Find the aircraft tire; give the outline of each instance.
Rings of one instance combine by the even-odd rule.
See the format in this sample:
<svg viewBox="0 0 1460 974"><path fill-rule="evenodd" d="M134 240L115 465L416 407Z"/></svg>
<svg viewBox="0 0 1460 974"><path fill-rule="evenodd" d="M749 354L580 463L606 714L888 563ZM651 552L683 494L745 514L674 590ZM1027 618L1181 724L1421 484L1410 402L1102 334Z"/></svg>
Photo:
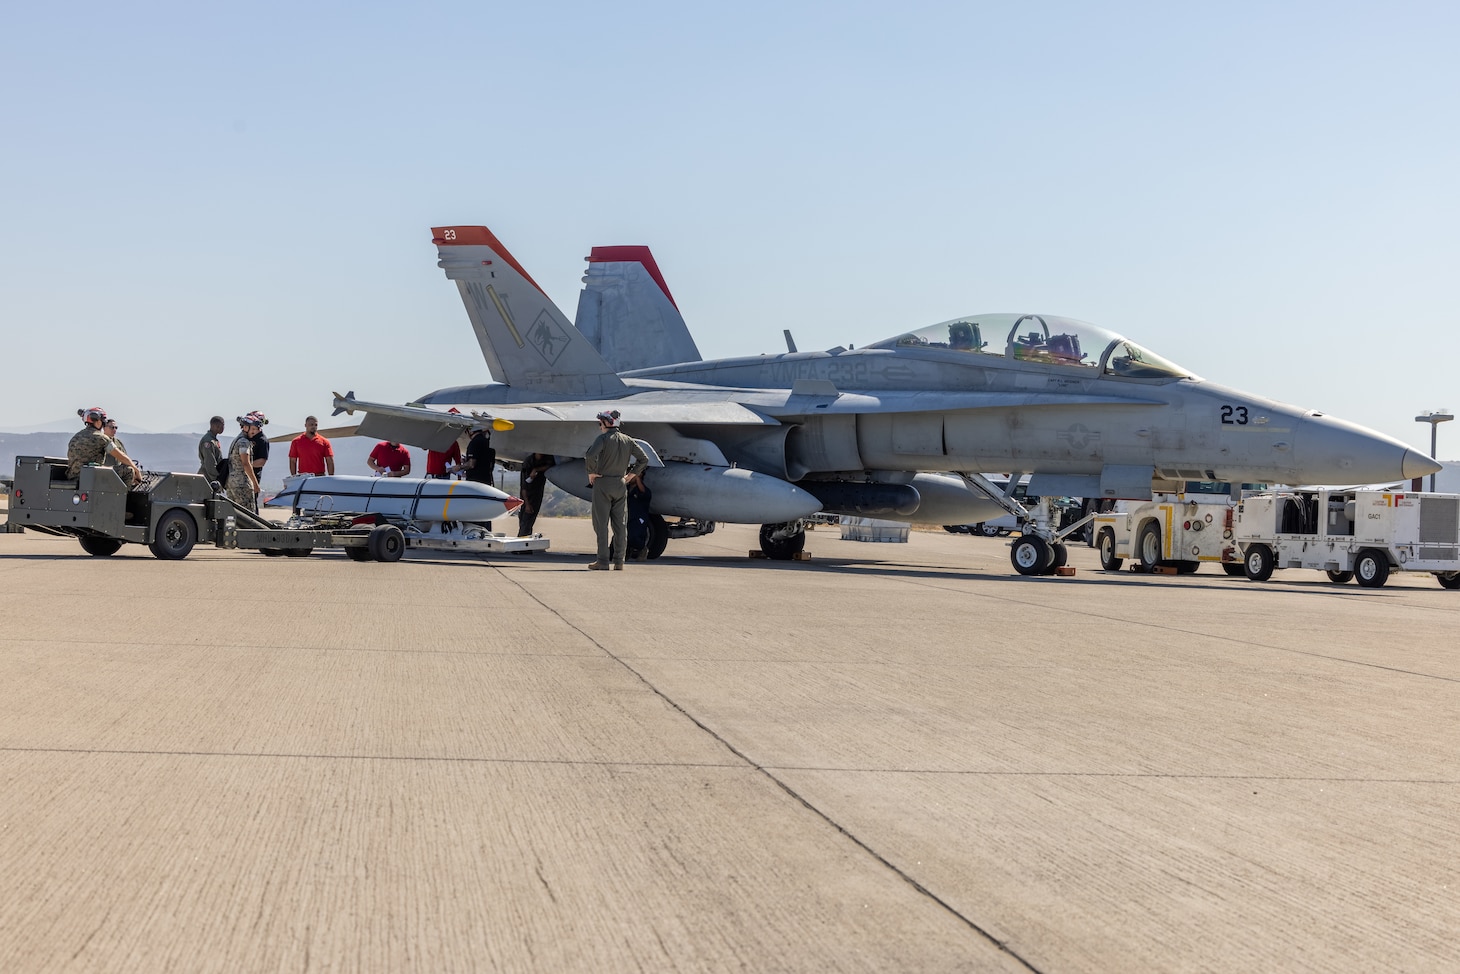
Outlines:
<svg viewBox="0 0 1460 974"><path fill-rule="evenodd" d="M1011 546L1011 563L1019 574L1029 576L1050 574L1053 554L1045 541L1037 536L1020 536Z"/></svg>
<svg viewBox="0 0 1460 974"><path fill-rule="evenodd" d="M796 554L804 550L806 539L804 530L796 532L793 536L777 539L772 537L773 532L781 525L775 524L761 525L759 538L762 552L771 560L793 560Z"/></svg>
<svg viewBox="0 0 1460 974"><path fill-rule="evenodd" d="M1144 526L1140 533L1136 550L1144 570L1149 572L1159 564L1162 547L1161 529L1158 523L1151 521Z"/></svg>
<svg viewBox="0 0 1460 974"><path fill-rule="evenodd" d="M658 559L664 552L670 539L668 527L663 517L658 514L650 514L648 526L649 535L647 544L648 550L648 559L653 560ZM802 537L802 545L804 548L804 531Z"/></svg>
<svg viewBox="0 0 1460 974"><path fill-rule="evenodd" d="M121 548L123 542L116 539L82 535L77 539L85 552L93 556L103 557L112 555Z"/></svg>
<svg viewBox="0 0 1460 974"><path fill-rule="evenodd" d="M1049 547L1051 548L1052 560L1049 566L1048 572L1052 573L1057 569L1063 567L1067 564L1068 556L1068 550L1067 545L1061 542L1055 542Z"/></svg>
<svg viewBox="0 0 1460 974"><path fill-rule="evenodd" d="M370 561L373 557L367 546L346 546L344 550L348 558L353 561L361 562Z"/></svg>
<svg viewBox="0 0 1460 974"><path fill-rule="evenodd" d="M157 559L170 560L179 560L185 558L195 545L197 538L197 526L191 515L183 509L176 508L166 511L158 520L153 540L148 546Z"/></svg>
<svg viewBox="0 0 1460 974"><path fill-rule="evenodd" d="M1109 527L1101 530L1096 543L1102 569L1111 572L1119 571L1123 564L1123 559L1115 556L1115 542L1113 532Z"/></svg>
<svg viewBox="0 0 1460 974"><path fill-rule="evenodd" d="M1266 581L1271 578L1275 565L1273 552L1267 545L1255 544L1248 548L1244 558L1244 572L1249 580L1256 581Z"/></svg>
<svg viewBox="0 0 1460 974"><path fill-rule="evenodd" d="M1337 584L1344 584L1352 580L1354 576L1353 571L1339 571L1327 570L1326 574L1330 582Z"/></svg>
<svg viewBox="0 0 1460 974"><path fill-rule="evenodd" d="M1460 589L1460 572L1452 572L1450 573L1436 573L1437 580L1443 588L1450 590Z"/></svg>
<svg viewBox="0 0 1460 974"><path fill-rule="evenodd" d="M1386 582L1390 572L1390 567L1387 556L1382 552L1375 549L1363 549L1354 560L1354 572L1357 583L1362 587L1371 588L1382 587Z"/></svg>
<svg viewBox="0 0 1460 974"><path fill-rule="evenodd" d="M396 526L389 524L379 524L370 530L368 538L368 549L371 557L378 561L388 563L399 561L403 555L405 548L405 538L403 532Z"/></svg>

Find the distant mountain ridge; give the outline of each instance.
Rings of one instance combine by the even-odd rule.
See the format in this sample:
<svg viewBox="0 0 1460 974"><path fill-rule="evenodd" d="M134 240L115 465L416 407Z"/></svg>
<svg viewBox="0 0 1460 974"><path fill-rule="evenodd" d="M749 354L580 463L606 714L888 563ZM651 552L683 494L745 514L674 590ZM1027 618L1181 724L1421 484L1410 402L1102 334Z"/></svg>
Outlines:
<svg viewBox="0 0 1460 974"><path fill-rule="evenodd" d="M75 418L62 418L39 424L11 427L0 431L0 435L9 434L54 433L66 432L68 435L77 429L79 420ZM191 434L199 437L208 425L208 420L205 418L197 422L179 425L163 432L171 434ZM128 427L136 434L152 434L151 430L139 427Z"/></svg>

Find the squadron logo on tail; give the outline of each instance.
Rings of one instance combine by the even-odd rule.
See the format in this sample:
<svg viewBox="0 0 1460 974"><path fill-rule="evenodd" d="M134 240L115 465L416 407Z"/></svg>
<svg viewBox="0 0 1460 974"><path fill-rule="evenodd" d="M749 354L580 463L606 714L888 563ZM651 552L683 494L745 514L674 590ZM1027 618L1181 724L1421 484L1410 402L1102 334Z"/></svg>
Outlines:
<svg viewBox="0 0 1460 974"><path fill-rule="evenodd" d="M572 338L554 321L549 311L543 310L537 317L528 331L527 339L538 351L549 365L554 365Z"/></svg>

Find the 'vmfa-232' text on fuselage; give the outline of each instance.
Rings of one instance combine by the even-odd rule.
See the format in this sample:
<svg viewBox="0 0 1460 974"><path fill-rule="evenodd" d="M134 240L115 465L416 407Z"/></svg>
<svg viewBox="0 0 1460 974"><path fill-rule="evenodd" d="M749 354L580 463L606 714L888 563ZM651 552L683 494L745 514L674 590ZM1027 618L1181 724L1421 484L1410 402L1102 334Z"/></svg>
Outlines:
<svg viewBox="0 0 1460 974"><path fill-rule="evenodd" d="M937 523L969 522L992 516L1000 505L978 473L1032 473L1031 495L1149 499L1153 479L1294 483L1383 482L1424 475L1439 466L1406 444L1345 421L1210 383L1121 336L1073 319L1037 314L975 314L911 331L865 347L702 361L647 248L595 248L574 326L485 227L435 227L440 266L457 285L495 383L438 390L405 407L337 398L337 408L366 411L362 435L388 434L425 447L449 442L476 414L513 424L493 438L500 457L520 458L533 451L559 456L553 482L581 493L585 481L575 463L598 432L594 416L606 407L619 410L632 435L652 447L657 468L649 474L657 512L691 519L764 523L762 541L772 555L799 550L799 519L819 510ZM1036 518L1029 531L1052 551L1058 539Z"/></svg>

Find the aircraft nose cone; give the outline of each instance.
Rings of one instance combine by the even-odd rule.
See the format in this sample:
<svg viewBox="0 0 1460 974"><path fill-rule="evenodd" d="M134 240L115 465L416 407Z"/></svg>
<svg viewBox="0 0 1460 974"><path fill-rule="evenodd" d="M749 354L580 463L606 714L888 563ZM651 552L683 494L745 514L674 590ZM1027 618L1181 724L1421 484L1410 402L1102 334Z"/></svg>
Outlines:
<svg viewBox="0 0 1460 974"><path fill-rule="evenodd" d="M1402 462L1403 477L1411 480L1439 472L1443 469L1442 465L1430 457L1412 449L1405 451Z"/></svg>
<svg viewBox="0 0 1460 974"><path fill-rule="evenodd" d="M1301 482L1336 484L1379 483L1409 480L1440 470L1440 465L1421 452L1394 438L1334 417L1308 414L1297 437L1297 468Z"/></svg>

